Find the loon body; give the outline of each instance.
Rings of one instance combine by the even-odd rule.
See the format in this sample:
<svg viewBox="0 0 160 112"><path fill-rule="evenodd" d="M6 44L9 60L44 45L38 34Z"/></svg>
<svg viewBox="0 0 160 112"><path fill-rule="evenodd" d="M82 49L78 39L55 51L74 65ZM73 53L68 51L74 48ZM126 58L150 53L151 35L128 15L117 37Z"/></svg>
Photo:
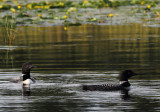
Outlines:
<svg viewBox="0 0 160 112"><path fill-rule="evenodd" d="M33 65L29 62L27 62L23 64L22 67L22 76L12 79L11 82L15 83L19 83L28 84L26 85L31 84L32 84L36 82L34 78L30 77L30 71L31 69L37 67Z"/></svg>
<svg viewBox="0 0 160 112"><path fill-rule="evenodd" d="M135 75L136 75L133 71L129 70L124 70L126 71L122 71L119 76L120 83L118 84L109 84L95 85L83 85L83 90L96 91L112 91L121 90L125 90L129 91L131 85L130 84L128 80L129 78Z"/></svg>

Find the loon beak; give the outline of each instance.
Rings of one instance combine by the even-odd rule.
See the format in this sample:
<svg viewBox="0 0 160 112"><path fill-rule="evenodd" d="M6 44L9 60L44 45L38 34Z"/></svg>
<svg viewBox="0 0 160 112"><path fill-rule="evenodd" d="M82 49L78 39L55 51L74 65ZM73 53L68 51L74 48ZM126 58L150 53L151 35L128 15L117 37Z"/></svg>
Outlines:
<svg viewBox="0 0 160 112"><path fill-rule="evenodd" d="M31 69L32 68L36 68L38 66L32 65Z"/></svg>
<svg viewBox="0 0 160 112"><path fill-rule="evenodd" d="M133 76L135 76L139 74L133 73Z"/></svg>

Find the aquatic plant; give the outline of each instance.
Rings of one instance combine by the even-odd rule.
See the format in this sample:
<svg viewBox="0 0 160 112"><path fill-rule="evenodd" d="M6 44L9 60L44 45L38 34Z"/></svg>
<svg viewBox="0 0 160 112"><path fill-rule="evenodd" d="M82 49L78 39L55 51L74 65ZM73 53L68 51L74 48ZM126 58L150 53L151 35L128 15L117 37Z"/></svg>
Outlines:
<svg viewBox="0 0 160 112"><path fill-rule="evenodd" d="M88 22L97 22L99 20L97 18L93 17L89 18L88 17Z"/></svg>
<svg viewBox="0 0 160 112"><path fill-rule="evenodd" d="M20 9L23 7L20 5L18 5L17 8Z"/></svg>
<svg viewBox="0 0 160 112"><path fill-rule="evenodd" d="M66 15L65 14L64 19L67 19L69 17Z"/></svg>
<svg viewBox="0 0 160 112"><path fill-rule="evenodd" d="M10 44L8 45L12 45L13 41L14 42L16 35L16 24L13 18L9 16L7 17L5 17L4 20L3 27L4 25L6 36L5 35L6 39L5 37L5 43Z"/></svg>
<svg viewBox="0 0 160 112"><path fill-rule="evenodd" d="M75 22L80 23L81 20L83 23L87 22L91 22L96 23L99 21L99 23L103 23L105 19L103 18L105 17L110 17L111 20L113 16L109 15L110 11L109 10L107 13L108 8L110 10L115 10L115 11L121 6L131 6L131 8L129 8L131 16L136 15L141 15L145 16L146 12L148 14L153 14L152 18L153 17L157 17L159 11L155 10L155 5L157 8L159 3L160 5L160 0L91 0L71 1L67 0L51 1L41 1L43 2L35 1L30 2L14 1L8 2L4 0L0 0L0 9L1 13L3 13L1 16L3 17L7 15L11 15L12 17L16 18L16 23L19 24L23 24L28 25L28 23L31 24L46 23L47 20L48 24L51 20L53 24L55 20L58 21L61 25L66 22L67 19L73 23ZM108 16L104 16L98 13L102 13L100 12L94 12L93 11L94 15L91 14L86 17L84 10L93 9L97 9L101 10L98 8L102 8L107 10L103 14ZM74 20L74 17L78 18L80 21ZM8 12L5 14L2 12ZM112 12L114 13L116 12L111 11ZM103 22L101 21L100 20L103 20ZM115 14L114 17L116 17ZM154 13L157 12L158 12L158 13Z"/></svg>
<svg viewBox="0 0 160 112"><path fill-rule="evenodd" d="M67 27L64 27L64 30L67 30Z"/></svg>
<svg viewBox="0 0 160 112"><path fill-rule="evenodd" d="M11 5L9 4L0 4L0 10L7 10L11 8Z"/></svg>
<svg viewBox="0 0 160 112"><path fill-rule="evenodd" d="M64 26L64 30L67 30L67 27L72 26L80 26L82 24L78 21L75 21L73 22L65 20L63 23L65 27Z"/></svg>
<svg viewBox="0 0 160 112"><path fill-rule="evenodd" d="M110 15L109 13L109 17L112 18L114 15L111 13Z"/></svg>
<svg viewBox="0 0 160 112"><path fill-rule="evenodd" d="M155 13L156 13L158 18L160 18L160 14L157 10Z"/></svg>

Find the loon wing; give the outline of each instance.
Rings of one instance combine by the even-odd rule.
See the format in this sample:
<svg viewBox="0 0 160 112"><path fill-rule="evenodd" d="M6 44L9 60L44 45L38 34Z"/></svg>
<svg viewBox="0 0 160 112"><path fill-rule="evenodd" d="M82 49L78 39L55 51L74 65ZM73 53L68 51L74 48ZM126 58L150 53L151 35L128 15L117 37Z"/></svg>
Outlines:
<svg viewBox="0 0 160 112"><path fill-rule="evenodd" d="M21 83L23 81L23 77L21 76L19 77L17 77L10 80L10 82L17 83Z"/></svg>
<svg viewBox="0 0 160 112"><path fill-rule="evenodd" d="M33 77L29 78L32 80L32 83L36 83L35 79Z"/></svg>

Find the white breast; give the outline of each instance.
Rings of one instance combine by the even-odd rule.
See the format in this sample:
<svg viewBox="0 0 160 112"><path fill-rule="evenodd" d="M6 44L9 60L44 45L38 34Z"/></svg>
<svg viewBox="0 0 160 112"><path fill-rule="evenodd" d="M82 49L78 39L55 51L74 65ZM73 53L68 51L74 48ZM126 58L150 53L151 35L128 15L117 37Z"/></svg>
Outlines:
<svg viewBox="0 0 160 112"><path fill-rule="evenodd" d="M129 91L130 89L131 91L131 87L130 86L128 87L124 87L125 89Z"/></svg>
<svg viewBox="0 0 160 112"><path fill-rule="evenodd" d="M30 79L25 79L27 80L23 81L23 84L33 84L34 82Z"/></svg>

